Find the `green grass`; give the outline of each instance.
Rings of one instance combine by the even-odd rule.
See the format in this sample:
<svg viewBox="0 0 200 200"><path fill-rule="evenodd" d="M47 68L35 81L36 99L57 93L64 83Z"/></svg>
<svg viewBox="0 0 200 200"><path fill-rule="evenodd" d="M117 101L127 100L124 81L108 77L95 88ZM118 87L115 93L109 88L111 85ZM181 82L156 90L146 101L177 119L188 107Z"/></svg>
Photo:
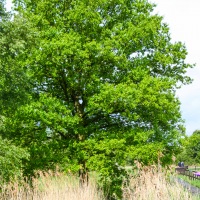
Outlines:
<svg viewBox="0 0 200 200"><path fill-rule="evenodd" d="M189 183L193 186L200 188L200 180L195 180L189 179L189 177L182 175L178 175L178 177Z"/></svg>
<svg viewBox="0 0 200 200"><path fill-rule="evenodd" d="M196 168L189 168L190 171L200 171L200 168L198 167Z"/></svg>

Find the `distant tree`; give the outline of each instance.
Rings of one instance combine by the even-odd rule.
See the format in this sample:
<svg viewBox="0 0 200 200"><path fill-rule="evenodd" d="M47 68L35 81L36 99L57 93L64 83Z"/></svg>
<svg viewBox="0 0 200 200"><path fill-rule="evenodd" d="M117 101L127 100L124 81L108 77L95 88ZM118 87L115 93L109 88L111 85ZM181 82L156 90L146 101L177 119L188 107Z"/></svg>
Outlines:
<svg viewBox="0 0 200 200"><path fill-rule="evenodd" d="M32 89L30 86L30 79L28 79L27 68L22 63L26 54L27 46L31 43L31 39L27 33L29 27L25 20L17 16L11 21L11 15L6 12L4 7L1 6L3 10L2 12L0 23L0 47L1 45L0 52L0 115L6 116L14 114L13 110L15 110L21 105L27 102L30 93Z"/></svg>
<svg viewBox="0 0 200 200"><path fill-rule="evenodd" d="M132 161L136 159L145 164L151 163L157 160L159 155L163 154L161 161L165 164L170 163L172 155L178 152L179 141L182 131L182 122L180 110L180 103L175 94L176 89L182 84L190 83L190 78L185 75L186 70L192 66L185 63L187 52L185 46L180 42L172 43L167 25L162 22L162 17L152 13L154 6L145 0L139 1L113 0L108 1L102 0L97 1L75 0L66 1L60 0L39 1L35 0L14 0L18 17L25 21L30 30L25 32L24 37L31 38L32 42L25 40L23 51L16 53L18 60L17 64L23 69L31 80L32 86L29 102L18 107L17 111L13 113L13 117L7 118L5 124L7 136L14 139L19 144L29 148L32 160L29 164L29 170L52 167L58 162L67 170L75 171L79 170L82 178L90 170L96 170L105 186L110 185L110 193L120 198L120 185L126 172L123 167L127 164L127 160ZM23 86L27 86L24 77L20 82Z"/></svg>
<svg viewBox="0 0 200 200"><path fill-rule="evenodd" d="M2 20L2 18L6 16L5 2L5 0L0 0L0 20Z"/></svg>
<svg viewBox="0 0 200 200"><path fill-rule="evenodd" d="M179 161L180 159L184 160L185 163L192 164L200 164L200 130L195 130L192 135L187 137L185 140L185 142L183 144L183 151L178 157Z"/></svg>

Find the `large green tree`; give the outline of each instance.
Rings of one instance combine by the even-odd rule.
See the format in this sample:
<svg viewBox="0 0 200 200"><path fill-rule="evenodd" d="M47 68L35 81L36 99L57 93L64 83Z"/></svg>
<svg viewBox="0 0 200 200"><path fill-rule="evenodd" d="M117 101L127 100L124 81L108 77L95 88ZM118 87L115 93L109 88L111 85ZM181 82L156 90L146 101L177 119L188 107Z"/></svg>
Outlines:
<svg viewBox="0 0 200 200"><path fill-rule="evenodd" d="M46 167L51 167L53 163L61 163L66 170L80 170L81 177L89 170L97 170L106 184L111 183L111 194L115 191L115 195L120 196L119 188L124 172L120 166L125 166L127 162L136 159L146 164L156 161L159 155L163 154L162 160L164 164L171 162L171 156L176 153L182 131L182 123L180 111L180 103L176 96L175 91L180 85L189 83L190 79L185 75L186 71L191 65L185 63L187 52L185 46L180 42L172 43L167 25L162 22L162 17L152 13L155 6L145 0L40 0L15 0L15 7L18 13L31 27L27 33L26 37L34 38L32 43L28 45L20 58L20 66L23 66L32 82L32 89L34 96L28 104L19 107L12 118L6 120L6 133L22 145L29 147L32 158L30 169Z"/></svg>

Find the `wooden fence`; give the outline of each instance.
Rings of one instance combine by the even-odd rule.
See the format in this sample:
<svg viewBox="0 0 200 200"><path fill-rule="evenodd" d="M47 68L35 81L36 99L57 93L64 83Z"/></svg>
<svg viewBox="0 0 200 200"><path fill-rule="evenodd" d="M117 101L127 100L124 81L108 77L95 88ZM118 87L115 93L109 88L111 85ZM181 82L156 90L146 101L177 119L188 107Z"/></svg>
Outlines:
<svg viewBox="0 0 200 200"><path fill-rule="evenodd" d="M188 170L188 168L183 167L179 167L175 169L176 171L177 172L182 175L189 177L189 179L194 180L200 180L200 176L195 175L195 172L197 171L192 171Z"/></svg>

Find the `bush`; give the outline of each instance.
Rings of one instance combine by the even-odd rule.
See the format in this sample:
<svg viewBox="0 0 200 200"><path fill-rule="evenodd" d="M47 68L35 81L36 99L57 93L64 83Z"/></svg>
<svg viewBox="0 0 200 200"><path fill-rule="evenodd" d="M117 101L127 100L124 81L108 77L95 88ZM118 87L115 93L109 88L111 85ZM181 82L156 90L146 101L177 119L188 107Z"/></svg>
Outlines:
<svg viewBox="0 0 200 200"><path fill-rule="evenodd" d="M5 140L0 137L0 179L0 184L7 182L15 178L19 178L21 176L23 168L23 160L28 159L29 157L29 155L25 149L18 147L12 144L9 140Z"/></svg>

